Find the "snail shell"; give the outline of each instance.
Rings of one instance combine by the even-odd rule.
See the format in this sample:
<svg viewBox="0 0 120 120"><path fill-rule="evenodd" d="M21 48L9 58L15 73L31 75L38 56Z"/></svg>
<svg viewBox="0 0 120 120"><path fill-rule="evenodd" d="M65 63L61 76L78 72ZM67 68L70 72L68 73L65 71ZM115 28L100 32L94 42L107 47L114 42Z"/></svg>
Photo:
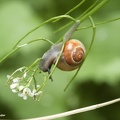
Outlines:
<svg viewBox="0 0 120 120"><path fill-rule="evenodd" d="M58 68L64 71L71 71L77 69L80 65L82 60L84 59L86 51L84 46L81 41L74 39L70 39L72 40L68 40L65 44L62 55L61 56L58 62L57 67ZM62 43L63 45L62 41L61 43L54 45L52 45L50 49L44 54L40 63L40 69L44 72L49 72L52 65L53 64L55 63L58 56L62 48Z"/></svg>
<svg viewBox="0 0 120 120"><path fill-rule="evenodd" d="M61 57L57 65L58 68L64 71L69 71L77 69L80 65L82 60L84 59L86 51L84 46L83 43L78 40L74 39L72 39L70 40L65 43L65 46Z"/></svg>

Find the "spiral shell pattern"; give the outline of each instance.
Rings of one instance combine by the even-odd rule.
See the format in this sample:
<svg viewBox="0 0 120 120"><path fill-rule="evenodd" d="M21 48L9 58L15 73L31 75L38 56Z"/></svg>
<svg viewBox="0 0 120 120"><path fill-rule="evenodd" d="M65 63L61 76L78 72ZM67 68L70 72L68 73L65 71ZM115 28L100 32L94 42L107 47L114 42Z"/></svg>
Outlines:
<svg viewBox="0 0 120 120"><path fill-rule="evenodd" d="M62 70L66 71L70 71L75 69L78 68L82 60L84 59L86 51L84 46L83 43L78 40L74 39L72 39L66 42L64 48L63 53L60 60L59 61L57 67Z"/></svg>

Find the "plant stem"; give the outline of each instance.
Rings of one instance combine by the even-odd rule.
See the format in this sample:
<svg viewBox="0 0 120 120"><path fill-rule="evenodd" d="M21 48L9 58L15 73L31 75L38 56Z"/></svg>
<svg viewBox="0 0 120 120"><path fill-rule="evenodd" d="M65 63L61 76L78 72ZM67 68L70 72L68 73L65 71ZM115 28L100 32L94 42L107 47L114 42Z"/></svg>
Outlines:
<svg viewBox="0 0 120 120"><path fill-rule="evenodd" d="M52 46L54 43L48 39L44 38L37 38L39 39L32 40L26 43L28 44L38 41L42 40L47 42L51 44Z"/></svg>
<svg viewBox="0 0 120 120"><path fill-rule="evenodd" d="M73 110L62 113L57 114L43 117L35 118L27 119L30 120L48 120L55 119L63 117L68 116L75 114L76 114L89 111L93 110L106 106L119 102L120 102L120 98L116 99L106 102L94 105L86 107Z"/></svg>
<svg viewBox="0 0 120 120"><path fill-rule="evenodd" d="M95 7L93 8L95 9L93 9L89 12L86 14L80 19L82 23L85 19L86 19L93 14L99 9L106 3L110 0L104 0Z"/></svg>
<svg viewBox="0 0 120 120"><path fill-rule="evenodd" d="M70 14L72 12L83 4L86 0L82 0L81 2L71 9L66 13L64 14L66 15ZM54 21L52 22L56 22L62 18L60 18Z"/></svg>
<svg viewBox="0 0 120 120"><path fill-rule="evenodd" d="M93 4L86 10L78 17L76 18L79 19L81 18L91 10L94 9L95 5L96 7L99 0L96 0L94 4Z"/></svg>
<svg viewBox="0 0 120 120"><path fill-rule="evenodd" d="M81 23L88 18L90 16L95 13L98 9L100 9L104 4L107 3L109 0L104 0L100 3L98 5L95 4L97 3L97 1L90 8L88 8L88 10L85 11L83 14L78 17L76 19L80 19ZM63 26L64 26L55 31L54 33L56 33L67 27L67 26L69 26L72 22L71 22ZM83 16L82 19L81 16ZM96 7L94 7L96 5ZM91 9L91 11L89 11ZM84 14L85 14L85 15ZM84 16L83 15L84 15Z"/></svg>
<svg viewBox="0 0 120 120"><path fill-rule="evenodd" d="M88 55L88 53L89 53L94 41L96 32L96 27L91 16L89 16L89 19L92 25L93 31L92 39L89 47L87 51L85 59L84 59L80 65L80 66L77 70L75 74L66 86L64 90L65 92L69 86L75 78L76 77L78 73L81 68L81 67Z"/></svg>
<svg viewBox="0 0 120 120"><path fill-rule="evenodd" d="M20 49L21 48L15 48L15 49L5 56L0 60L0 63L6 59L8 57Z"/></svg>
<svg viewBox="0 0 120 120"><path fill-rule="evenodd" d="M40 38L38 39L32 40L22 45L20 45L16 48L12 50L14 51L12 51L1 59L0 62L0 63L10 56L16 52L21 48L31 43L42 40L47 42L53 45L54 43L49 40L45 38Z"/></svg>
<svg viewBox="0 0 120 120"><path fill-rule="evenodd" d="M108 23L118 21L116 20L120 20L120 17L113 19L100 22L94 24L97 25L95 26ZM81 30L91 28L92 26L91 24L90 26L79 28L77 28L77 30Z"/></svg>
<svg viewBox="0 0 120 120"><path fill-rule="evenodd" d="M44 22L35 28L30 31L26 34L19 40L18 41L15 45L14 48L15 49L18 44L25 38L30 34L45 24L50 22L56 19L61 18L67 18L73 20L71 21L75 21L75 19L68 15L60 15L62 16L57 16L49 19Z"/></svg>

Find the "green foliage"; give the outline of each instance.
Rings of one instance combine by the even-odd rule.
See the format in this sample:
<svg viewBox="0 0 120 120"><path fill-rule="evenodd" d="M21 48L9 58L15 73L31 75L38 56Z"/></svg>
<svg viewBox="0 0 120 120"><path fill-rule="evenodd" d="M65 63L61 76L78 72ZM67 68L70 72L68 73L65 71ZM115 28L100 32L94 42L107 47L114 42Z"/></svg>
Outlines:
<svg viewBox="0 0 120 120"><path fill-rule="evenodd" d="M119 97L120 93L119 87L120 75L119 73L120 69L120 53L119 55L120 47L119 35L120 27L120 20L113 22L97 26L97 31L95 41L89 54L77 76L72 84L69 88L64 94L63 90L69 81L75 73L75 71L71 72L64 72L56 69L53 75L54 82L48 81L46 85L44 94L40 102L36 102L28 99L28 101L24 101L15 94L10 91L9 87L5 85L6 81L6 76L11 73L16 69L24 65L29 66L35 59L39 57L49 48L50 44L43 41L41 42L36 42L22 49L8 58L4 62L0 64L0 96L1 100L0 105L0 114L5 114L7 118L16 119L37 117L45 115L53 114L64 111L68 109L73 109L105 101ZM0 1L0 32L0 58L1 58L12 50L13 47L18 40L19 39L30 30L37 26L43 22L47 19L65 13L79 3L79 0L74 2L70 0L68 6L67 1L58 1L54 0L48 1L44 0L28 0L24 1L16 0L18 1L13 0L9 1L5 0L6 1ZM54 33L54 31L65 23L67 22L64 19L62 22L46 24L26 38L23 43L27 42L34 39L42 37L45 38L49 38L52 42L56 42L65 32L65 30ZM109 120L113 119L118 120L120 119L119 110L120 105L119 104L112 107L109 107L105 109L103 107L101 110L88 113L84 113L84 114L67 118L63 118L62 120L72 119L76 119L81 118L82 120L86 119ZM93 16L95 23L119 17L119 7L120 1L116 0L115 1L111 1L102 8ZM91 40L92 28L75 31L77 32L73 36L73 37L81 40L85 45L88 49ZM82 11L86 10L91 3L87 0L87 4L83 4L82 7L76 10L70 14L75 17L79 16L82 12ZM80 27L92 25L87 20L82 23ZM37 76L37 79L41 80L41 76ZM110 113L105 111L112 111L113 117Z"/></svg>

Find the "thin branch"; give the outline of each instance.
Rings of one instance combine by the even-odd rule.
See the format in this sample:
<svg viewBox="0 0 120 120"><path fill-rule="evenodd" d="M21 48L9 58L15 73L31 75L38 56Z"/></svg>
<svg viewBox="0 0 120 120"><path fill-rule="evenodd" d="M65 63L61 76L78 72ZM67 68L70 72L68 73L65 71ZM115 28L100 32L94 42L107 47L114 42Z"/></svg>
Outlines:
<svg viewBox="0 0 120 120"><path fill-rule="evenodd" d="M20 42L29 35L33 32L40 28L41 26L45 25L45 24L50 22L59 18L67 18L73 20L71 21L76 21L74 18L68 15L62 15L54 17L53 17L45 21L41 24L38 26L34 28L27 33L20 39L18 40L13 49L15 49Z"/></svg>
<svg viewBox="0 0 120 120"><path fill-rule="evenodd" d="M83 4L86 0L82 0L81 2L71 9L67 12L66 11L65 15L68 15L72 12ZM59 20L63 18L58 18L60 19L56 19L55 21L52 22L57 22Z"/></svg>
<svg viewBox="0 0 120 120"><path fill-rule="evenodd" d="M79 67L76 72L72 78L66 86L64 90L65 92L69 86L73 81L77 75L79 71L80 70L82 65L86 59L88 54L89 54L90 51L94 41L95 40L96 28L95 24L91 16L89 16L89 19L92 25L93 31L93 33L90 45L87 51L85 59L82 61Z"/></svg>
<svg viewBox="0 0 120 120"><path fill-rule="evenodd" d="M84 112L94 110L105 106L119 102L120 102L120 98L119 98L117 99L116 99L106 102L94 105L86 107L73 110L66 112L53 115L42 117L27 119L28 120L49 120L63 117L68 116L75 114Z"/></svg>
<svg viewBox="0 0 120 120"><path fill-rule="evenodd" d="M96 23L95 22L95 26L108 23L113 22L117 22L115 21L120 20L120 17L116 18L104 21ZM92 28L92 25L85 27L77 28L77 30L81 30L85 29Z"/></svg>

